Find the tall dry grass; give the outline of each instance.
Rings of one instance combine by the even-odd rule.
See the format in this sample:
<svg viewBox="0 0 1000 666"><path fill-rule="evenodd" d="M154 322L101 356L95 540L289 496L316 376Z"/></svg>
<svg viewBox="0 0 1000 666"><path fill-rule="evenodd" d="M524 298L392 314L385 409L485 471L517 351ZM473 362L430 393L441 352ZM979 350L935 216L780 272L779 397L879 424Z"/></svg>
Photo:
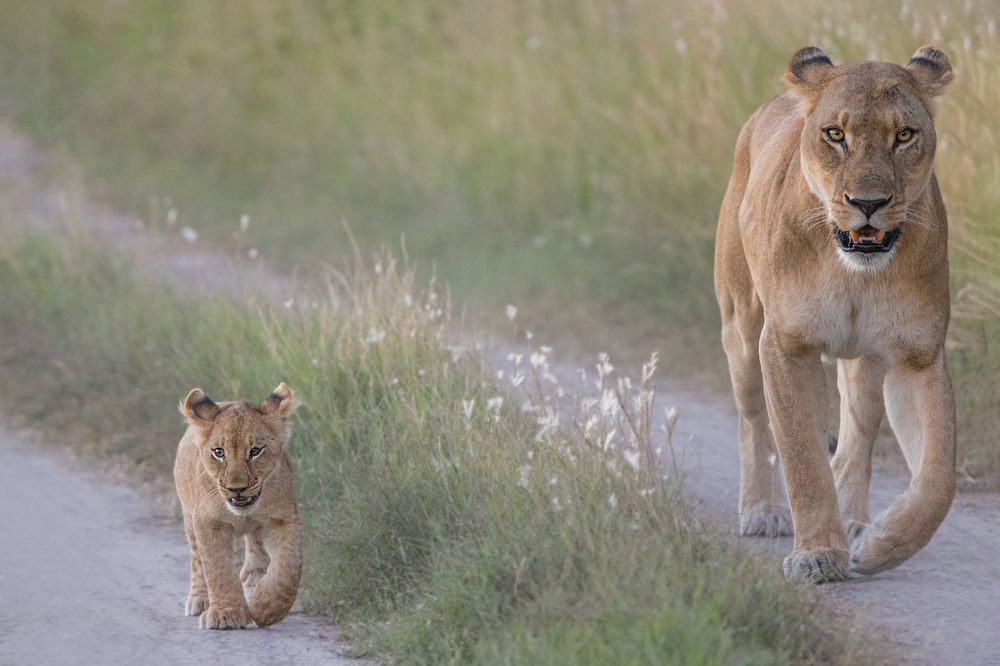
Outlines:
<svg viewBox="0 0 1000 666"><path fill-rule="evenodd" d="M958 79L939 104L938 174L951 217L955 319L949 344L958 393L962 469L979 485L997 469L998 401L993 385L1000 368L1000 175L996 77L1000 69L996 4L983 0L820 3L567 0L478 3L438 0L368 2L242 0L109 3L104 0L55 0L43 3L0 3L0 92L20 123L49 145L64 147L83 164L92 188L162 229L190 227L216 240L228 238L243 213L250 216L249 249L289 267L341 256L347 244L340 221L347 220L365 247L405 240L417 265L436 269L466 302L482 302L485 310L513 299L539 326L578 331L602 341L662 340L665 359L722 372L710 275L715 218L728 177L735 135L754 108L783 88L778 81L789 55L807 42L821 45L836 62L874 58L904 63L920 44L936 43L950 55Z"/></svg>

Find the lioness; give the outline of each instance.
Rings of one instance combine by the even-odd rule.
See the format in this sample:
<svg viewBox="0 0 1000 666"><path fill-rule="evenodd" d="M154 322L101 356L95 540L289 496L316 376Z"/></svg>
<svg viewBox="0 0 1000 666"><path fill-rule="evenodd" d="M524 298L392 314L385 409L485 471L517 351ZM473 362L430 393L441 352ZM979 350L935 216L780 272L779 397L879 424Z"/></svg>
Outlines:
<svg viewBox="0 0 1000 666"><path fill-rule="evenodd" d="M285 447L288 436L287 420L294 407L293 393L283 382L259 406L244 402L213 402L199 389L193 389L179 407L189 426L179 444L174 473L177 491L182 504L185 531L191 548L191 583L185 611L188 616L199 616L201 629L243 629L251 620L261 627L276 623L287 615L296 597L302 566L301 523L294 496L291 466ZM238 577L233 560L233 540L240 536L246 536L245 561Z"/></svg>
<svg viewBox="0 0 1000 666"><path fill-rule="evenodd" d="M819 47L802 48L791 59L784 77L791 90L760 107L747 122L737 140L733 173L720 212L715 255L715 286L723 322L723 339L739 414L740 496L741 534L773 536L794 533L794 550L784 561L785 578L795 581L838 581L853 573L872 574L897 566L926 545L949 510L955 490L955 410L944 350L949 314L947 218L933 170L935 150L934 101L954 76L944 53L927 46L918 49L906 67L876 61L835 66ZM873 442L885 411L913 475L910 487L872 522L868 502ZM838 386L841 394L840 441L831 464L827 462L827 398L821 354L838 358ZM781 475L776 466L776 452L780 457L791 507L791 525Z"/></svg>

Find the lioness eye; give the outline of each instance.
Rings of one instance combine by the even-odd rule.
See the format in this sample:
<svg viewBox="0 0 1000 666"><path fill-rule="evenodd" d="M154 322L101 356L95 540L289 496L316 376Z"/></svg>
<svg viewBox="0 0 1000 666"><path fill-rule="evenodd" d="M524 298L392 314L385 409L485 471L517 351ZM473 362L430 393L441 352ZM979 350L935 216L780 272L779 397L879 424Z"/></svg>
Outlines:
<svg viewBox="0 0 1000 666"><path fill-rule="evenodd" d="M906 128L898 132L896 136L897 141L901 142L901 143L909 141L913 135L913 130Z"/></svg>
<svg viewBox="0 0 1000 666"><path fill-rule="evenodd" d="M260 454L260 449L256 447L252 447L249 452L249 456L252 458Z"/></svg>
<svg viewBox="0 0 1000 666"><path fill-rule="evenodd" d="M212 452L214 456L218 459L224 459L225 455L224 449L220 448L215 448Z"/></svg>
<svg viewBox="0 0 1000 666"><path fill-rule="evenodd" d="M843 141L845 136L843 130L836 128L827 128L826 132L829 138L834 141L839 142Z"/></svg>

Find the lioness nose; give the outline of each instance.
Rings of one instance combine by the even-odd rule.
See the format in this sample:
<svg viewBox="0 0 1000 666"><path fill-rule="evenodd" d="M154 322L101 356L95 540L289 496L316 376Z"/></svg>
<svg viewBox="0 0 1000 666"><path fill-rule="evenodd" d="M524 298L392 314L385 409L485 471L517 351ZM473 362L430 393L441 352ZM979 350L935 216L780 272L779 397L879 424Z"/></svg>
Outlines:
<svg viewBox="0 0 1000 666"><path fill-rule="evenodd" d="M877 210L887 205L891 198L875 199L853 199L849 196L845 194L845 198L850 205L860 210L865 215L866 219L870 219Z"/></svg>

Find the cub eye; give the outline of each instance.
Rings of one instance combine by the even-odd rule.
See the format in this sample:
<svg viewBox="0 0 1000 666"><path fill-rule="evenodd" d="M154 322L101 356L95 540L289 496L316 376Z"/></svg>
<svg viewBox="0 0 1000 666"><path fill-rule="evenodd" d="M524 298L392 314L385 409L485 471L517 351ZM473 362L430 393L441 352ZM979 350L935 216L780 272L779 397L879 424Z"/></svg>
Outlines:
<svg viewBox="0 0 1000 666"><path fill-rule="evenodd" d="M907 142L913 137L914 133L913 129L906 128L896 133L896 138L898 142L903 143Z"/></svg>
<svg viewBox="0 0 1000 666"><path fill-rule="evenodd" d="M255 457L260 454L261 450L260 448L254 447L250 449L249 453L249 457L251 458Z"/></svg>
<svg viewBox="0 0 1000 666"><path fill-rule="evenodd" d="M212 452L215 458L220 459L220 460L225 458L225 454L224 449L220 448L216 448L212 450Z"/></svg>
<svg viewBox="0 0 1000 666"><path fill-rule="evenodd" d="M845 137L844 130L837 128L828 128L826 131L827 136L833 141L838 142L842 142Z"/></svg>

